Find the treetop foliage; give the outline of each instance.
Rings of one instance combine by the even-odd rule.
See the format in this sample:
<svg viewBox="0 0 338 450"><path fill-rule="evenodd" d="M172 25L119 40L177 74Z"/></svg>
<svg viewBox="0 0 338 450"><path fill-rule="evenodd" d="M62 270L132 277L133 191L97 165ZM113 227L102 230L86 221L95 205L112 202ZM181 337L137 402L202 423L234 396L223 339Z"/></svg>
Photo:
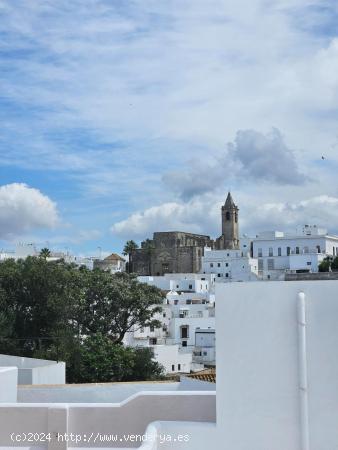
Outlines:
<svg viewBox="0 0 338 450"><path fill-rule="evenodd" d="M43 257L29 257L24 260L6 260L0 264L0 352L24 356L66 360L68 370L68 379L73 382L89 380L112 381L134 376L128 370L118 371L115 365L122 357L124 366L136 367L137 351L123 347L122 342L128 331L149 326L159 327L160 323L153 316L162 310L163 294L159 289L139 282L135 275L123 273L111 274L98 269L93 271L60 261L49 262ZM149 364L153 363L152 370L156 374L161 372L148 354ZM96 361L93 366L89 361ZM134 364L129 361L133 357ZM108 363L109 369L104 368ZM101 357L101 364L97 363ZM141 380L144 375L140 373Z"/></svg>

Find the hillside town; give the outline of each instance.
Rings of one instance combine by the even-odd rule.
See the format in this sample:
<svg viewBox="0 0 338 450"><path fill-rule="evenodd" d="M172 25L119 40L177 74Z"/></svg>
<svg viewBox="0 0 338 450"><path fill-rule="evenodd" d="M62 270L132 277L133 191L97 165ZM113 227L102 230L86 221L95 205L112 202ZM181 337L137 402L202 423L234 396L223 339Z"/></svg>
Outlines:
<svg viewBox="0 0 338 450"><path fill-rule="evenodd" d="M222 235L215 240L205 236L182 232L154 232L154 238L143 242L140 249L130 241L126 244L124 258L115 252L104 258L82 258L20 243L14 252L2 252L0 269L6 266L11 272L18 263L23 277L28 270L28 278L15 280L24 285L23 299L38 287L29 278L40 270L45 277L58 276L55 269L71 273L83 290L89 289L89 304L83 309L76 305L74 319L83 330L75 339L75 361L59 361L57 348L54 360L35 357L39 354L52 355L56 345L64 345L62 340L53 341L44 354L41 338L19 339L16 345L5 337L0 338L1 345L8 344L7 352L0 355L0 442L5 449L19 448L29 434L39 443L49 442L48 447L66 450L76 444L91 448L110 442L110 447L147 450L166 449L204 450L209 445L216 449L260 450L264 448L308 450L309 439L319 442L318 450L330 450L323 442L332 444L337 436L337 427L327 423L321 412L323 406L330 416L337 418L338 391L337 376L337 274L338 237L316 226L303 225L293 235L277 231L260 233L255 238L239 237L239 210L229 192L221 211ZM131 322L122 329L126 314L132 318L140 302L140 316L133 326ZM26 345L38 351L34 357L18 356L13 349L20 353ZM67 309L69 291L57 299ZM116 316L113 334L109 334L109 320ZM125 308L130 300L134 313L130 315ZM271 447L272 440L281 433L283 438ZM22 432L22 419L31 432ZM273 418L280 415L289 419L281 421ZM6 309L1 319L6 326ZM6 280L2 277L2 286L6 289ZM257 428L251 429L253 419ZM99 330L106 330L106 337Z"/></svg>
<svg viewBox="0 0 338 450"><path fill-rule="evenodd" d="M84 266L91 270L101 270L112 274L126 272L137 274L138 282L157 287L163 292L163 308L154 317L161 325L130 329L124 338L124 345L138 348L145 347L153 350L153 358L165 368L166 375L198 372L216 367L216 324L215 323L216 300L215 289L218 283L285 281L284 280L319 279L330 276L331 279L338 278L338 272L319 272L322 261L338 256L338 236L329 235L326 230L315 225L299 226L293 234L280 231L264 231L252 238L240 235L240 212L229 191L220 212L222 234L216 240L206 236L179 231L154 232L153 238L143 241L140 248L132 248L126 256L113 253L101 260L99 257L81 257L67 253L49 251L47 248L40 250L32 244L18 244L14 252L1 252L0 261L37 256L47 249L46 258L48 261L64 260L79 267Z"/></svg>

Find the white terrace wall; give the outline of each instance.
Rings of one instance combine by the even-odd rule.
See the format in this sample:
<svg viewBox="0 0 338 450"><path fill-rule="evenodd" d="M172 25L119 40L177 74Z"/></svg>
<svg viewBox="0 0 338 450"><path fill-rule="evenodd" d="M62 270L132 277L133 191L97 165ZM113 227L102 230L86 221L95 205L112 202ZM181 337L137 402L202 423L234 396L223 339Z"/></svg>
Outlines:
<svg viewBox="0 0 338 450"><path fill-rule="evenodd" d="M338 281L302 281L298 282L277 282L216 285L217 307L217 434L212 448L231 450L332 450L337 447L338 433Z"/></svg>
<svg viewBox="0 0 338 450"><path fill-rule="evenodd" d="M18 369L15 367L0 367L0 404L6 402L6 403L17 402L17 389ZM1 422L0 425L1 428Z"/></svg>
<svg viewBox="0 0 338 450"><path fill-rule="evenodd" d="M214 392L141 392L118 404L16 404L18 405L4 404L0 407L0 447L27 447L27 442L13 442L11 434L22 436L23 433L51 433L52 442L45 443L45 447L51 450L55 448L63 449L68 448L66 444L58 446L55 440L56 433L63 435L67 433L79 436L79 441L70 443L69 447L97 447L123 448L140 447L140 440L135 442L125 441L123 436L138 435L143 435L149 424L157 420L169 421L216 422L216 400ZM99 437L94 443L94 436L104 436L118 435L117 441L113 442L101 441ZM89 435L93 436L93 440L88 440Z"/></svg>
<svg viewBox="0 0 338 450"><path fill-rule="evenodd" d="M54 361L7 355L0 354L0 367L8 366L9 367L13 366L18 368L18 384L65 384L65 362L58 362Z"/></svg>

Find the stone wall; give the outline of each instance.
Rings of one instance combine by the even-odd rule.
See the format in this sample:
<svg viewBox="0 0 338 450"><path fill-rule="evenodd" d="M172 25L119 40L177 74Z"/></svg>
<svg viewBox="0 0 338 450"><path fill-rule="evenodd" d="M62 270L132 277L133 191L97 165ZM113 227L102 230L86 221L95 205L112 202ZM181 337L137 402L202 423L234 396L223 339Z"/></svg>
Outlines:
<svg viewBox="0 0 338 450"><path fill-rule="evenodd" d="M207 236L181 232L155 232L152 241L146 241L141 244L141 248L134 251L131 256L132 264L132 271L140 275L162 275L165 273L196 273L200 271L201 267L201 258L203 254L205 246L213 247L213 241Z"/></svg>

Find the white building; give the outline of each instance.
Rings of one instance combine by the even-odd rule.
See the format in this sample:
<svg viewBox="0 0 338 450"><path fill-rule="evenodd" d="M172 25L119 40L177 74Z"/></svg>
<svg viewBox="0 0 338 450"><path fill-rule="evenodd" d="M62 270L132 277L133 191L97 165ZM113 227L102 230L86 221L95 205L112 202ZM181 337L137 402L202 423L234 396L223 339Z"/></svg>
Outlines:
<svg viewBox="0 0 338 450"><path fill-rule="evenodd" d="M253 257L258 259L258 269L264 280L271 279L283 279L286 271L305 272L318 272L318 266L323 259L327 256L338 256L338 236L328 235L326 230L313 226L306 225L298 228L296 234L289 234L277 231L262 232L252 241Z"/></svg>
<svg viewBox="0 0 338 450"><path fill-rule="evenodd" d="M155 359L163 365L168 373L177 372L187 373L191 371L203 369L203 364L209 362L211 357L209 350L206 355L204 350L198 359L194 357L195 345L195 333L197 329L215 330L215 297L213 293L215 276L199 274L166 274L168 275L154 277L150 276L139 276L138 280L160 288L166 292L162 314L158 314L153 317L163 325L159 328L146 327L141 329L135 329L127 334L124 341L126 345L153 347Z"/></svg>
<svg viewBox="0 0 338 450"><path fill-rule="evenodd" d="M210 328L206 329L197 328L195 331L195 348L193 352L193 358L195 362L200 362L204 364L212 365L216 365L216 342L215 329Z"/></svg>
<svg viewBox="0 0 338 450"><path fill-rule="evenodd" d="M95 259L94 262L94 269L98 268L102 270L107 271L113 274L115 273L124 272L126 269L126 260L119 255L115 253L113 253L108 256L102 260L103 259Z"/></svg>
<svg viewBox="0 0 338 450"><path fill-rule="evenodd" d="M204 293L209 293L214 291L215 281L215 274L209 274L185 273L182 274L178 273L169 273L162 276L139 276L138 280L149 285L155 286L165 291Z"/></svg>
<svg viewBox="0 0 338 450"><path fill-rule="evenodd" d="M216 281L230 282L249 281L256 281L259 279L258 272L258 262L256 258L252 258L247 250L212 250L209 248L205 248L204 255L202 258L202 272L205 274L212 274L216 277Z"/></svg>
<svg viewBox="0 0 338 450"><path fill-rule="evenodd" d="M217 393L215 406L215 392L197 389L202 384L198 381L192 390L180 390L180 383L113 383L96 385L23 387L18 389L17 402L15 389L17 368L0 368L0 448L29 448L25 442L20 442L24 432L39 436L51 433L52 441L45 445L35 445L30 447L67 449L75 447L97 448L101 447L149 450L204 450L208 448L219 450L334 450L338 441L338 329L337 325L338 307L337 295L338 281L303 281L298 282L244 283L217 283L216 292L218 307L217 327L218 339L222 344L217 351ZM88 436L115 436L116 440L108 442L88 440ZM56 437L67 435L79 436L77 442L56 441ZM133 440L126 442L123 436L134 436Z"/></svg>

